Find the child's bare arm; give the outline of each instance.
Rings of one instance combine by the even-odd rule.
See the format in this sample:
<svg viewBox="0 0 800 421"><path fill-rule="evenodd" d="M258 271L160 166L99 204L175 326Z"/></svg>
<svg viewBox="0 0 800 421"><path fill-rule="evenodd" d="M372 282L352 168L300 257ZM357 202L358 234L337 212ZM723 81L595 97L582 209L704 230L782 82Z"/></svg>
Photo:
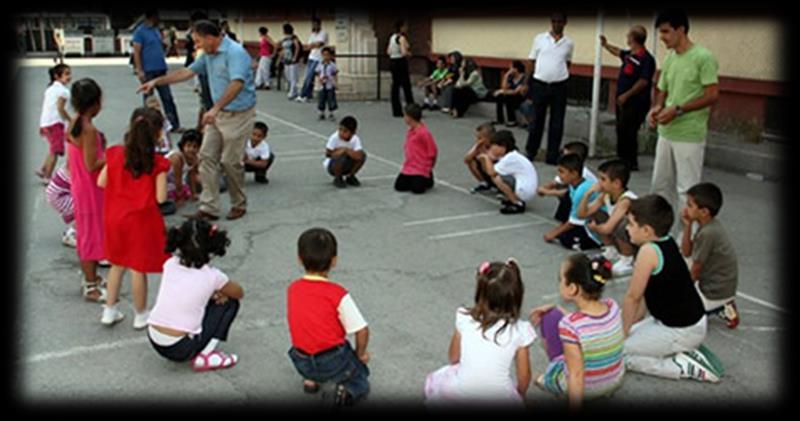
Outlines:
<svg viewBox="0 0 800 421"><path fill-rule="evenodd" d="M57 107L59 115L66 121L70 121L71 119L66 109L66 107L67 99L62 97L57 99Z"/></svg>
<svg viewBox="0 0 800 421"><path fill-rule="evenodd" d="M634 270L628 290L625 295L623 302L623 330L625 337L628 337L632 325L642 318L642 314L640 309L646 287L653 270L658 266L658 256L656 251L651 244L641 247L635 260Z"/></svg>
<svg viewBox="0 0 800 421"><path fill-rule="evenodd" d="M581 348L578 344L570 343L564 343L563 347L565 362L567 366L568 377L567 382L567 391L570 408L574 409L578 409L581 405L584 393L584 365Z"/></svg>
<svg viewBox="0 0 800 421"><path fill-rule="evenodd" d="M578 218L584 219L593 213L589 211L589 202L591 194L595 192L599 191L599 183L595 183L589 190L585 192L578 204L577 213ZM602 200L603 194L601 194L595 199L599 199L600 203L595 210L600 208L598 207L602 205Z"/></svg>
<svg viewBox="0 0 800 421"><path fill-rule="evenodd" d="M240 284L234 281L228 281L218 292L224 295L229 298L240 300L244 297L244 292Z"/></svg>
<svg viewBox="0 0 800 421"><path fill-rule="evenodd" d="M630 205L630 200L626 198L618 202L609 218L605 223L596 225L592 229L596 232L603 235L607 235L611 234L620 222L627 214L628 209Z"/></svg>
<svg viewBox="0 0 800 421"><path fill-rule="evenodd" d="M356 345L356 354L361 361L366 364L369 360L369 355L366 350L368 345L369 335L369 330L367 326L355 333Z"/></svg>
<svg viewBox="0 0 800 421"><path fill-rule="evenodd" d="M702 273L703 263L699 261L692 261L692 264L690 270L692 279L696 281L700 281L701 275Z"/></svg>
<svg viewBox="0 0 800 421"><path fill-rule="evenodd" d="M693 246L694 246L691 236L692 232L692 222L688 215L688 209L684 208L681 212L680 217L683 224L683 236L681 244L681 252L684 257L691 257L693 252Z"/></svg>
<svg viewBox="0 0 800 421"><path fill-rule="evenodd" d="M98 187L103 188L105 188L107 184L107 166L104 165L98 177L97 182Z"/></svg>
<svg viewBox="0 0 800 421"><path fill-rule="evenodd" d="M448 353L448 358L451 364L457 364L460 360L460 345L461 337L460 333L456 330L452 336L450 345Z"/></svg>
<svg viewBox="0 0 800 421"><path fill-rule="evenodd" d="M157 203L161 204L167 201L167 172L160 172L156 177L156 197Z"/></svg>
<svg viewBox="0 0 800 421"><path fill-rule="evenodd" d="M530 384L532 378L530 365L529 352L529 346L518 348L515 355L517 378L517 390L524 399Z"/></svg>

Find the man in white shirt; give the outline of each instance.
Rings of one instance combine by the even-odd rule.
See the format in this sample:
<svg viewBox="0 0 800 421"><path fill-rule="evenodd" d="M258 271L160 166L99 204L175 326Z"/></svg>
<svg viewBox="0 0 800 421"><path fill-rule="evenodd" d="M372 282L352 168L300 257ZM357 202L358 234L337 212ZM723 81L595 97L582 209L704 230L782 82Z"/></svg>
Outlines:
<svg viewBox="0 0 800 421"><path fill-rule="evenodd" d="M306 67L305 78L301 93L297 100L299 102L307 102L313 95L314 80L316 67L322 61L321 48L329 43L328 35L325 31L321 30L321 20L317 17L312 18L312 32L309 37L308 43L305 47L311 49L308 57L308 61Z"/></svg>
<svg viewBox="0 0 800 421"><path fill-rule="evenodd" d="M535 115L533 124L529 126L529 131L526 148L529 159L533 161L539 150L544 129L544 124L548 108L550 109L546 163L550 165L556 165L559 155L560 144L562 139L567 96L567 84L574 46L573 41L564 34L564 28L567 22L566 14L562 12L555 12L551 18L552 27L551 31L538 34L534 39L529 57L532 61L533 75L529 81L530 85L529 91L533 102Z"/></svg>

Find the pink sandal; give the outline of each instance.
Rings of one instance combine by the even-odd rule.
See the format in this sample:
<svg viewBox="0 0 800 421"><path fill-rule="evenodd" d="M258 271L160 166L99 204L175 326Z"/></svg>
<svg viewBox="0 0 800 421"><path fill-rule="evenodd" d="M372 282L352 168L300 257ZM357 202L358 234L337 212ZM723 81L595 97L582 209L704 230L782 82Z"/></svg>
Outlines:
<svg viewBox="0 0 800 421"><path fill-rule="evenodd" d="M227 354L219 350L215 350L207 354L199 354L192 360L192 369L196 372L202 372L233 367L238 361L238 356L235 354ZM218 356L220 361L218 364L211 364L211 356ZM200 360L201 364L198 364L198 360Z"/></svg>

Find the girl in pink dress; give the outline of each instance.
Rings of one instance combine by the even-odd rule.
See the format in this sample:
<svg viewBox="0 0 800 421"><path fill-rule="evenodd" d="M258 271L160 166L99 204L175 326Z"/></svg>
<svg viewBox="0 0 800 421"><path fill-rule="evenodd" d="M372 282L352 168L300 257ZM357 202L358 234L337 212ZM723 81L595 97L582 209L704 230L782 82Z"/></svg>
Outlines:
<svg viewBox="0 0 800 421"><path fill-rule="evenodd" d="M104 259L103 242L103 190L97 186L97 178L105 162L105 139L100 131L93 125L92 119L100 113L102 90L93 79L84 78L74 83L71 90L71 103L77 114L71 122L68 135L67 150L75 217L75 225L77 232L77 251L83 273L82 286L82 294L87 300L100 302L104 301L106 293L103 280L97 273L98 262Z"/></svg>

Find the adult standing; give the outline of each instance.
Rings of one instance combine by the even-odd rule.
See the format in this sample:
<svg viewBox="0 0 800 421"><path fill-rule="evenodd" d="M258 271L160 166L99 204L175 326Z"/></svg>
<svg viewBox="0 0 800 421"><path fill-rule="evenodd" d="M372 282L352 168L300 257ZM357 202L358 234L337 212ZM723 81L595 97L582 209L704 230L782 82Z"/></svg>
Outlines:
<svg viewBox="0 0 800 421"><path fill-rule="evenodd" d="M306 48L310 50L307 63L305 70L305 77L300 96L296 100L300 102L308 102L313 96L313 89L317 66L322 60L321 48L328 44L329 40L328 34L321 29L321 21L317 16L312 19L312 31L309 37Z"/></svg>
<svg viewBox="0 0 800 421"><path fill-rule="evenodd" d="M637 25L631 28L627 35L627 44L630 50L624 50L608 43L604 35L600 36L601 44L607 51L619 58L622 62L617 82L616 97L617 156L625 162L633 172L638 170L638 132L650 108L651 100L652 81L656 68L655 60L645 47L645 43L647 35L646 30L643 26Z"/></svg>
<svg viewBox="0 0 800 421"><path fill-rule="evenodd" d="M205 52L191 66L180 69L141 85L139 91L149 92L155 87L188 80L196 74L208 75L211 95L214 105L202 116L205 129L200 154L200 174L202 189L198 211L188 217L215 220L219 218L219 167L221 163L227 181L231 202L231 209L225 218L232 220L242 217L246 212L246 197L243 190L244 170L242 163L246 140L254 125L256 95L250 56L243 46L223 35L218 27L209 21L197 21L193 28L194 43Z"/></svg>
<svg viewBox="0 0 800 421"><path fill-rule="evenodd" d="M64 53L65 47L64 32L64 28L53 28L53 38L56 49L56 57L54 57L54 61L58 64L64 64Z"/></svg>
<svg viewBox="0 0 800 421"><path fill-rule="evenodd" d="M566 14L562 12L557 12L551 15L551 30L537 35L534 39L529 57L532 61L533 77L530 82L530 93L534 108L534 119L533 124L529 126L529 131L526 148L529 159L533 161L539 149L544 130L545 119L549 107L548 141L546 159L547 164L556 165L563 133L566 109L567 91L567 84L574 46L573 41L563 33L567 22Z"/></svg>
<svg viewBox="0 0 800 421"><path fill-rule="evenodd" d="M167 74L167 68L161 34L158 26L158 12L154 10L147 10L144 15L145 19L134 32L132 38L134 50L134 61L136 74L140 82L144 83ZM158 92L166 115L174 131L178 131L180 127L177 111L169 86L158 86ZM145 101L149 93L143 97Z"/></svg>
<svg viewBox="0 0 800 421"><path fill-rule="evenodd" d="M270 71L273 53L275 49L275 43L268 34L268 28L263 26L259 28L259 58L255 81L257 89L270 89Z"/></svg>
<svg viewBox="0 0 800 421"><path fill-rule="evenodd" d="M408 58L411 56L410 46L406 34L408 29L405 21L399 21L395 23L395 32L390 36L387 48L387 53L390 59L390 71L392 76L391 93L391 100L393 115L395 117L403 117L402 109L399 97L399 91L402 87L406 105L414 102L411 87Z"/></svg>
<svg viewBox="0 0 800 421"><path fill-rule="evenodd" d="M207 76L200 74L196 75L197 80L195 90L199 98L197 125L198 130L202 130L202 118L206 111L211 109L213 102L211 98L209 85ZM190 16L190 27L187 32L186 47L187 50L185 63L185 67L189 66L202 54L202 50L197 48L192 37L192 28L196 22L203 20L208 20L207 14L201 11L195 11Z"/></svg>
<svg viewBox="0 0 800 421"><path fill-rule="evenodd" d="M688 38L689 24L687 15L682 10L667 10L657 15L656 24L661 40L670 51L665 58L658 83L658 95L647 117L650 127L659 127L652 180L652 192L666 198L675 209L683 209L686 205L686 191L701 180L710 108L718 99L718 63L709 50L693 42ZM674 228L681 232L682 228L677 223Z"/></svg>

